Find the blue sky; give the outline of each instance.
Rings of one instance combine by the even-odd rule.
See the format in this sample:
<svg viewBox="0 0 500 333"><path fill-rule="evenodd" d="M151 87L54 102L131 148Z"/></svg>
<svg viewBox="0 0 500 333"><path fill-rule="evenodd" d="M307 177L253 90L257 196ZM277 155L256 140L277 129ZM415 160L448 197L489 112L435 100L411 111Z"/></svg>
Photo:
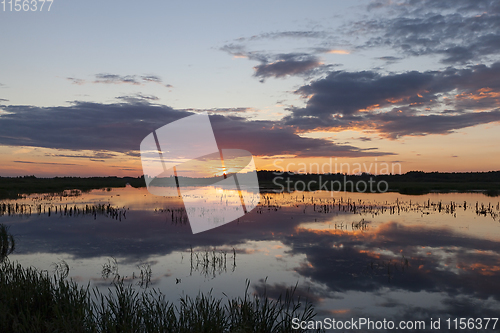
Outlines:
<svg viewBox="0 0 500 333"><path fill-rule="evenodd" d="M172 107L195 108L239 107L246 104L253 106L268 106L269 89L278 94L293 88L293 83L278 82L264 86L249 78L253 73L253 63L235 59L220 48L240 38L250 38L255 35L287 31L322 31L324 24L327 29L335 29L343 21L336 12L340 9L351 16L353 12L340 1L328 12L321 10L329 1L324 2L304 12L304 3L297 1L268 3L264 2L236 3L227 1L214 3L190 1L176 3L149 1L139 3L130 1L108 1L62 2L54 1L50 12L3 12L1 24L4 30L11 32L0 36L3 46L2 82L14 90L5 94L13 104L31 104L40 106L59 105L73 99L81 100L83 96L94 102L108 102L121 94L142 92L153 94ZM66 79L71 77L93 82L95 74L106 73L121 75L156 75L176 89L164 89L160 86L149 85L131 86L73 86ZM278 52L291 52L304 47L318 45L323 41L305 38L285 38L289 40L261 40L251 44L255 48ZM300 84L302 80L295 80L294 84ZM309 17L318 17L316 22Z"/></svg>
<svg viewBox="0 0 500 333"><path fill-rule="evenodd" d="M219 127L218 145L249 150L256 157L258 168L271 168L273 158L284 156L293 161L325 161L333 157L348 163L382 161L403 164L403 170L476 171L497 170L500 161L497 148L500 92L500 33L499 4L493 0L395 1L344 1L204 2L56 1L49 11L26 12L4 11L0 14L2 60L0 64L0 141L1 175L35 174L40 175L108 175L141 174L138 148L141 140L149 131L194 112L209 110L215 130Z"/></svg>

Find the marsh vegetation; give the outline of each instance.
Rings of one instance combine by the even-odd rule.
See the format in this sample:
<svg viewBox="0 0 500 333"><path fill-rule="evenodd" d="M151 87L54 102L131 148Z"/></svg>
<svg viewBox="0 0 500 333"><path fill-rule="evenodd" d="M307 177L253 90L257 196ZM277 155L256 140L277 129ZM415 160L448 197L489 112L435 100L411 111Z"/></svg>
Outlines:
<svg viewBox="0 0 500 333"><path fill-rule="evenodd" d="M119 276L116 258L103 265L102 273L105 278L113 277L112 285L105 294L96 288L82 286L67 278L70 266L64 261L54 264L53 274L46 270L40 271L31 267L26 268L17 263L9 261L8 256L14 249L13 237L5 226L0 225L0 234L2 259L0 265L0 328L1 332L177 332L292 332L291 323L292 317L310 321L315 315L312 305L308 300L295 295L296 286L288 289L285 294L273 299L266 294L258 295L249 293L250 280L246 282L244 297L220 299L216 298L209 292L193 298L188 296L181 297L177 304L167 301L163 292L157 289L138 290ZM198 260L201 265L220 265L223 256L214 253L211 257L208 253ZM150 265L139 266L141 286L147 286L152 274Z"/></svg>
<svg viewBox="0 0 500 333"><path fill-rule="evenodd" d="M232 299L218 299L209 294L200 294L194 298L187 296L181 297L177 305L165 300L165 295L157 289L151 289L139 291L120 280L115 281L107 294L102 293L98 290L80 286L71 280L31 268L24 268L7 260L0 265L0 327L3 332L163 332L215 332L292 332L291 318L313 319L315 314L311 303L294 295L295 288L290 288L285 294L277 299L272 299L266 295L253 295L248 292L249 281L243 297Z"/></svg>
<svg viewBox="0 0 500 333"><path fill-rule="evenodd" d="M394 298L409 309L426 294L433 294L433 301L418 303L432 310L434 306L452 307L457 294L476 305L481 299L483 289L497 297L494 286L499 274L497 269L500 205L498 200L479 193L430 194L424 197L394 194L333 194L327 192L263 193L258 206L249 214L216 230L193 236L181 200L150 196L146 189L127 188L88 192L72 191L66 196L50 195L29 195L17 200L0 201L0 221L9 226L2 229L2 250L5 255L0 291L6 297L2 304L5 314L0 331L33 331L35 326L44 327L38 331L68 331L103 332L134 331L198 332L201 324L208 325L207 332L291 332L284 318L290 318L295 305L301 304L294 315L307 317L317 311L316 319L333 315L349 319L354 314L348 309L358 309L363 315L376 317L379 304L395 304ZM49 305L41 310L30 304L36 298L30 296L19 303L23 290L34 291ZM54 298L73 303L81 310L59 309ZM500 305L495 299L480 308L489 314ZM399 318L397 307L385 308L394 318ZM479 281L466 290L460 288L471 279ZM287 291L295 297L286 303ZM245 279L250 279L253 283L245 289ZM62 313L53 321L43 318L54 318L54 313ZM16 316L22 307L25 315ZM80 323L76 329L70 328L76 322ZM21 304L12 309L9 304ZM27 320L33 316L41 319Z"/></svg>

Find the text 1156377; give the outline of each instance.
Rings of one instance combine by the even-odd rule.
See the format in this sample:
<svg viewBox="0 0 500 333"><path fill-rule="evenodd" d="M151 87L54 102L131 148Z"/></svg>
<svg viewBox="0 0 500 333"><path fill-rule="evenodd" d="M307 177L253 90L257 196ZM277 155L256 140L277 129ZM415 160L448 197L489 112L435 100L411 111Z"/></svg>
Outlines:
<svg viewBox="0 0 500 333"><path fill-rule="evenodd" d="M7 0L9 1L3 0L1 3L2 7L1 7L4 12L8 11L12 12L14 11L18 12L22 11L26 12L31 11L50 11L52 4L54 0Z"/></svg>

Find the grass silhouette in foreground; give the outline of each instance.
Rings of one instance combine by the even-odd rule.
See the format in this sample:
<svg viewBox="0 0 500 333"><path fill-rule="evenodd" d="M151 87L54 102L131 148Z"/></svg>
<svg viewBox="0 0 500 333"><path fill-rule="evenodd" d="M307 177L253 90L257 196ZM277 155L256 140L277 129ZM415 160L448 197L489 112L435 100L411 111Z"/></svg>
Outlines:
<svg viewBox="0 0 500 333"><path fill-rule="evenodd" d="M5 259L0 268L0 331L5 332L178 332L300 332L291 329L292 319L312 320L315 316L312 305L306 301L302 303L294 297L294 287L287 291L284 297L275 300L269 299L266 295L256 296L248 294L249 282L244 297L224 300L215 298L210 294L201 294L195 298L185 296L181 298L178 305L165 301L165 295L160 291L155 289L138 291L122 281L114 282L108 294L104 294L95 289L79 286L74 282L58 275L50 276L47 271L40 272L32 268L24 268Z"/></svg>
<svg viewBox="0 0 500 333"><path fill-rule="evenodd" d="M15 250L15 241L13 235L8 232L8 227L2 224L0 224L0 262L3 262L6 257Z"/></svg>
<svg viewBox="0 0 500 333"><path fill-rule="evenodd" d="M178 333L204 332L208 333L233 332L305 332L301 330L292 330L292 319L312 320L315 316L312 304L294 296L295 288L288 289L284 295L275 300L269 298L266 294L259 296L248 294L250 283L247 279L244 297L221 299L215 298L211 293L199 294L195 299L188 296L182 297L177 305L167 301L162 291L155 289L138 291L121 279L115 281L107 294L102 293L96 288L84 287L67 278L68 271L56 269L54 275L50 275L48 271L39 271L33 268L24 268L19 264L10 262L7 256L13 248L13 239L5 226L0 225L1 254L0 259L0 332L174 332Z"/></svg>

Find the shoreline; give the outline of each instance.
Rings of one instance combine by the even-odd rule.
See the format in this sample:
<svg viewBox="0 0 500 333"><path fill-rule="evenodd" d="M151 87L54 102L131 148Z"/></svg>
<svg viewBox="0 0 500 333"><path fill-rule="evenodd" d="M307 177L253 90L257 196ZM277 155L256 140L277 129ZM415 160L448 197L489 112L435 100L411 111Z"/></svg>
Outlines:
<svg viewBox="0 0 500 333"><path fill-rule="evenodd" d="M500 196L500 171L483 173L434 173L412 172L401 175L349 175L331 174L327 175L309 174L287 174L285 182L285 177L278 177L271 171L258 171L260 193L285 192L327 190L329 189L324 187L320 188L318 181L322 179L331 184L338 182L339 186L334 188L334 192L374 193L397 192L401 194L422 195L430 193L445 193L456 192L460 193L475 192L482 192L489 196ZM122 188L129 185L135 188L146 187L144 177L68 177L38 178L34 176L26 176L22 177L0 177L0 199L15 199L24 194L47 193L61 193L65 191L78 190L84 192L97 189L116 188ZM364 191L356 191L355 185L346 183L368 182L366 181L384 182L388 184L386 191L373 191L368 188ZM216 181L218 178L201 178L192 180L193 186L206 186ZM344 187L339 183L344 180Z"/></svg>

